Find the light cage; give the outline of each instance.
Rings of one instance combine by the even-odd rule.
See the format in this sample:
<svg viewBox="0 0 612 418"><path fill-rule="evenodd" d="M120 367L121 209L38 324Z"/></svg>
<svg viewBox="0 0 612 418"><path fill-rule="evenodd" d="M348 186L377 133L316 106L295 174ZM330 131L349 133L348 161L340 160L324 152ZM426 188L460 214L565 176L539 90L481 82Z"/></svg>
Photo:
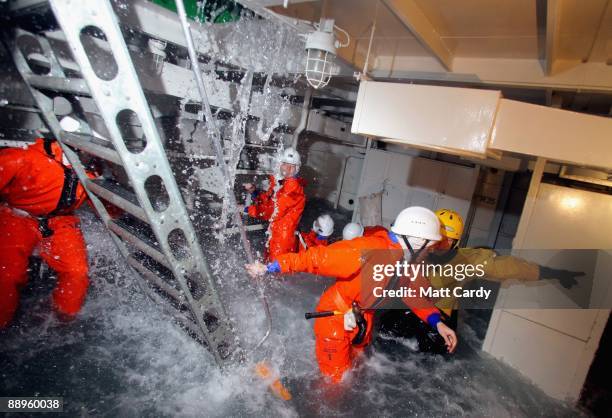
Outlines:
<svg viewBox="0 0 612 418"><path fill-rule="evenodd" d="M306 69L305 74L308 82L313 88L318 89L326 86L330 81L332 74L335 55L327 51L316 49L308 49L307 54Z"/></svg>

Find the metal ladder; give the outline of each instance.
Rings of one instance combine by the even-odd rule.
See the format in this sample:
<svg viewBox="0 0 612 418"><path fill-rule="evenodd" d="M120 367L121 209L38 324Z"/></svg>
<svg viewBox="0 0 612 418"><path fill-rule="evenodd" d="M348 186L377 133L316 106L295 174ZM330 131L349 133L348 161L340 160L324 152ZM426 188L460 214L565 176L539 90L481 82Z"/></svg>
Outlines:
<svg viewBox="0 0 612 418"><path fill-rule="evenodd" d="M67 77L47 39L17 28L5 34L6 42L18 70L32 95L44 121L61 146L84 186L93 205L128 264L148 283L147 289L156 299L160 293L171 303L176 320L190 333L206 345L218 364L222 366L241 356L241 351L226 310L220 299L210 270L189 217L166 155L158 132L114 12L108 0L50 0L52 11L62 30L73 55L80 68L81 78ZM111 141L88 135L71 133L63 131L53 110L53 96L56 91L73 97L92 96L109 134ZM94 30L106 37L114 62L114 73L101 73L91 63L81 38L89 30ZM114 181L89 178L79 154L89 154L122 167L128 177L131 190ZM49 72L44 75L34 73L17 43L21 36L30 36L36 39L49 63ZM121 130L117 120L128 113L140 121L146 143L136 148ZM108 202L131 215L131 219L112 219L103 202ZM156 200L161 197L165 204L160 205Z"/></svg>

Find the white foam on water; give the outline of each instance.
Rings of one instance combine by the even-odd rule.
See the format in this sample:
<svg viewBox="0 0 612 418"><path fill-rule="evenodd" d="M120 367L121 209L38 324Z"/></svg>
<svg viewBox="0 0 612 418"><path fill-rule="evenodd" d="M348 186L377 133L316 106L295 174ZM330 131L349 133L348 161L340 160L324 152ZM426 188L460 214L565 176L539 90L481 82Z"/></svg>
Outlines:
<svg viewBox="0 0 612 418"><path fill-rule="evenodd" d="M419 347L418 342L415 338L408 338L394 337L386 334L382 334L378 337L382 340L391 341L402 345L408 348L412 351L417 352L419 351Z"/></svg>
<svg viewBox="0 0 612 418"><path fill-rule="evenodd" d="M92 288L79 319L71 324L61 324L48 312L48 305L37 299L24 301L35 312L27 311L4 337L0 351L10 362L2 363L4 393L35 390L43 395L48 391L63 394L68 411L91 415L114 416L152 415L157 416L341 416L358 414L368 416L459 416L575 416L576 412L550 399L508 367L476 351L448 358L416 353L412 342L398 341L396 350L384 351L376 347L369 357L363 356L356 370L347 375L342 384L331 389L320 379L314 357L314 340L311 323L303 319L303 312L312 310L329 280L300 275L268 282L266 290L272 304L274 331L263 351L246 362L221 373L208 352L184 333L161 309L144 296L100 222L90 212L81 212L84 234L89 245L92 264ZM230 306L244 347L248 349L262 336L264 322L260 302L247 290L235 293ZM264 383L253 374L253 363L265 358L284 378L295 398L289 402L281 401L269 392ZM246 278L232 272L224 284L231 288ZM225 263L238 263L236 259L217 263L218 270Z"/></svg>
<svg viewBox="0 0 612 418"><path fill-rule="evenodd" d="M82 210L80 214L89 252L91 287L87 300L77 320L69 324L59 323L49 308L49 292L37 292L23 299L23 309L14 326L0 336L0 393L25 396L64 396L66 410L70 415L199 417L204 416L459 416L576 416L576 411L550 399L508 367L474 350L460 353L450 358L416 353L414 341L396 340L392 350L374 347L370 356L363 356L355 370L348 374L340 385L331 387L320 378L314 354L314 339L311 322L304 320L304 312L314 310L319 296L331 281L303 274L281 279L266 279L266 293L271 303L273 330L271 337L257 353L250 352L265 332L265 318L255 284L245 276L241 246L235 242L217 250L210 264L242 345L247 352L247 361L222 372L206 349L186 335L161 308L144 295L136 277L127 267L101 222L90 211ZM304 59L303 42L285 26L261 19L242 19L217 32L217 42L223 43L221 61L242 63L244 67L268 75L268 80L295 70ZM287 101L276 94L267 82L258 106L264 109L264 117L253 140L267 142L274 128L287 120ZM281 374L294 396L291 402L279 401L253 373L254 363L265 359ZM236 150L243 145L235 141Z"/></svg>

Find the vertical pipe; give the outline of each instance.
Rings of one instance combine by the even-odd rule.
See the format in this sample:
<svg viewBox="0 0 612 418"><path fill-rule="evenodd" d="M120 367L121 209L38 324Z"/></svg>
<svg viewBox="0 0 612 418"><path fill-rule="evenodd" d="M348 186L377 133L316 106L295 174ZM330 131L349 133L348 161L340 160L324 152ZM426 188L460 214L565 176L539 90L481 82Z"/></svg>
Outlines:
<svg viewBox="0 0 612 418"><path fill-rule="evenodd" d="M465 247L469 238L470 231L475 217L476 207L474 203L474 197L478 189L478 186L483 180L484 175L483 174L482 165L476 163L475 167L478 171L478 175L477 184L470 200L470 205L468 209L465 220L464 225L464 232L461 238L459 243L459 247Z"/></svg>
<svg viewBox="0 0 612 418"><path fill-rule="evenodd" d="M525 248L524 241L529 223L537 200L537 196L547 161L544 157L538 157L533 170L528 191L521 215L519 220L519 224L513 242L512 249L521 249Z"/></svg>
<svg viewBox="0 0 612 418"><path fill-rule="evenodd" d="M499 236L502 223L511 190L512 183L514 176L514 172L505 172L501 190L492 223L486 245L492 248L496 248L496 244Z"/></svg>
<svg viewBox="0 0 612 418"><path fill-rule="evenodd" d="M366 79L367 75L368 68L371 49L376 28L376 20L375 20L372 25L369 41L366 57L361 75L362 79ZM377 7L378 9L378 5L377 3Z"/></svg>
<svg viewBox="0 0 612 418"><path fill-rule="evenodd" d="M357 219L357 215L359 208L359 204L360 190L364 180L368 156L368 151L372 148L372 144L373 140L372 137L368 136L366 142L364 157L364 161L361 170L359 183L358 188L356 195L356 204L353 211L351 222L361 222Z"/></svg>

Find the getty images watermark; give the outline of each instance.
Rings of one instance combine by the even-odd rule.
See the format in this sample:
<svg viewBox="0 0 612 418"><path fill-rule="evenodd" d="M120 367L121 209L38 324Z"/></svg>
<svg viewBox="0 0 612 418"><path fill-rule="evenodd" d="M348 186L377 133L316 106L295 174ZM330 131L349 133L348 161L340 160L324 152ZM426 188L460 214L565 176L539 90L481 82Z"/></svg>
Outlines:
<svg viewBox="0 0 612 418"><path fill-rule="evenodd" d="M412 285L420 276L427 279L438 278L443 280L450 279L460 282L478 278L484 278L486 274L484 264L445 264L427 263L423 261L414 264L404 260L399 260L392 264L373 264L372 269L372 280L380 285L372 287L372 295L376 298L431 298L435 299L446 298L478 297L487 300L491 296L492 290L481 287L474 289L464 289L460 286L436 288L431 286L416 286L404 285L384 287L395 278L400 282L406 283L406 278Z"/></svg>
<svg viewBox="0 0 612 418"><path fill-rule="evenodd" d="M361 254L362 263L360 293L362 309L412 309L436 307L441 309L462 307L468 309L612 309L612 250L592 249L495 250L484 248L467 248L441 254L429 254L410 262L406 261L403 250L364 250ZM498 303L498 297L503 291L503 298Z"/></svg>

